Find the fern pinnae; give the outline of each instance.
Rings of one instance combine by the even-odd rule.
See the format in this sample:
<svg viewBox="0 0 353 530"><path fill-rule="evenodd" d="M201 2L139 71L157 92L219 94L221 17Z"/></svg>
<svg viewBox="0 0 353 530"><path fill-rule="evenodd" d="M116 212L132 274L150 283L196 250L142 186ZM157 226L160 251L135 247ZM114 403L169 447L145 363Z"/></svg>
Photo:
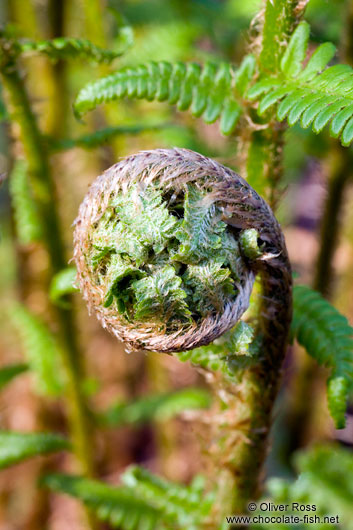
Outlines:
<svg viewBox="0 0 353 530"><path fill-rule="evenodd" d="M318 293L305 286L301 285L294 288L294 314L292 326L292 335L296 337L299 343L305 347L309 354L315 358L319 363L328 367L330 371L330 375L328 379L328 403L331 414L338 428L344 427L345 423L344 415L348 396L352 391L353 367L353 329L348 323L346 318L342 315Z"/></svg>
<svg viewBox="0 0 353 530"><path fill-rule="evenodd" d="M333 58L336 52L336 47L332 43L328 42L320 45L314 52L310 58L306 66L299 75L299 79L302 81L310 81L315 75L323 70Z"/></svg>
<svg viewBox="0 0 353 530"><path fill-rule="evenodd" d="M32 195L32 191L29 182L27 171L27 164L23 159L16 160L10 176L10 192L14 213L17 236L21 244L26 245L40 240L42 236L42 229L36 204Z"/></svg>
<svg viewBox="0 0 353 530"><path fill-rule="evenodd" d="M27 372L29 368L28 364L22 363L15 364L11 364L4 366L0 368L0 390L1 390L16 377L21 374Z"/></svg>
<svg viewBox="0 0 353 530"><path fill-rule="evenodd" d="M103 102L109 102L126 97L140 99L164 101L177 106L178 110L183 111L190 109L192 114L196 117L202 116L206 123L212 123L221 117L221 132L227 136L233 132L241 112L241 105L235 96L237 80L233 66L227 63L222 63L218 65L208 62L202 67L196 63L186 63L179 62L172 64L165 61L156 62L151 61L143 65L132 67L126 67L111 75L87 86L79 93L74 106L76 114L80 116ZM240 90L244 91L249 81L249 75L254 71L254 59L249 59L242 77L238 78Z"/></svg>
<svg viewBox="0 0 353 530"><path fill-rule="evenodd" d="M34 376L35 382L35 388L39 394L51 396L56 396L60 394L63 388L63 384L60 360L60 346L55 337L41 319L34 315L23 304L14 304L9 310L10 319L20 336L30 368Z"/></svg>
<svg viewBox="0 0 353 530"><path fill-rule="evenodd" d="M306 128L310 126L315 133L320 133L331 121L330 134L335 137L341 137L341 145L348 146L353 138L353 131L348 121L353 115L353 70L350 66L338 64L327 68L327 64L334 56L335 48L332 44L326 43L318 47L303 69L302 65L308 44L309 27L306 22L302 22L297 27L281 60L281 68L282 72L277 79L264 77L248 90L247 97L252 101L259 99L258 113L261 117L273 105L277 105L277 119L282 122L286 117L290 127L299 121L302 128Z"/></svg>
<svg viewBox="0 0 353 530"><path fill-rule="evenodd" d="M297 27L282 57L280 64L281 70L289 77L295 78L299 74L303 60L304 60L309 38L310 31L310 27L307 22L303 21Z"/></svg>
<svg viewBox="0 0 353 530"><path fill-rule="evenodd" d="M115 487L96 480L92 480L79 476L59 474L51 474L42 478L42 484L52 490L60 492L79 499L96 513L98 518L111 524L113 528L117 527L121 530L162 530L164 527L162 510L137 497L133 489L126 487Z"/></svg>
<svg viewBox="0 0 353 530"><path fill-rule="evenodd" d="M59 37L51 40L33 41L27 41L20 44L19 48L22 53L40 53L45 55L55 61L62 59L87 59L97 63L110 63L122 54L122 52L116 52L109 50L102 49L86 39L82 39L63 37Z"/></svg>
<svg viewBox="0 0 353 530"><path fill-rule="evenodd" d="M39 455L70 449L70 445L68 441L60 435L52 433L37 432L29 433L24 433L9 431L0 431L0 469L6 468L29 458Z"/></svg>

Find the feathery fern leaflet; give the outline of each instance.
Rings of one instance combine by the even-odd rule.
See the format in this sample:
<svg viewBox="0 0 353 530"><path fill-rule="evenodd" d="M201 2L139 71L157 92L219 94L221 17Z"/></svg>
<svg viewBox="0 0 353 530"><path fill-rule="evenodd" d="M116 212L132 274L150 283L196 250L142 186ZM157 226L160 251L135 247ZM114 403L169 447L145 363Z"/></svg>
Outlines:
<svg viewBox="0 0 353 530"><path fill-rule="evenodd" d="M100 104L127 97L132 98L162 101L167 101L171 104L176 104L178 109L182 111L190 109L192 115L196 117L202 117L206 123L213 123L220 117L220 127L223 134L228 135L233 132L242 111L241 98L253 74L255 67L255 60L250 54L244 60L238 71L231 65L226 63L216 64L208 62L202 67L195 63L186 64L179 62L174 64L164 61L157 62L151 61L146 64L135 67L126 67L109 76L88 85L80 91L75 104L75 112L80 116Z"/></svg>
<svg viewBox="0 0 353 530"><path fill-rule="evenodd" d="M298 341L317 362L329 368L331 373L327 383L328 406L337 428L344 428L345 422L346 402L353 388L353 329L348 323L347 319L342 315L327 301L318 293L303 285L297 285L294 289L294 312L291 333Z"/></svg>
<svg viewBox="0 0 353 530"><path fill-rule="evenodd" d="M301 22L295 31L281 60L281 74L276 77L264 77L248 90L247 97L251 100L259 100L258 115L263 116L270 107L277 103L277 117L281 122L286 118L290 127L299 122L303 128L311 127L315 133L321 132L326 125L330 124L330 135L341 140L342 145L348 146L353 138L353 70L350 66L339 64L326 68L327 64L331 61L335 53L335 47L330 43L325 43L319 46L303 68L303 64L308 44L310 26L305 22Z"/></svg>

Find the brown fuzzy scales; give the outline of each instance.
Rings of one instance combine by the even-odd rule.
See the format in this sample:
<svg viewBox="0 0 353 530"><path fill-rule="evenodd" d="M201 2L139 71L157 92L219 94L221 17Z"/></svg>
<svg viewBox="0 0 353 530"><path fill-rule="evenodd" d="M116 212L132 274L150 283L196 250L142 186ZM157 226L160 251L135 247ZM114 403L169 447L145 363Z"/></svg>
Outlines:
<svg viewBox="0 0 353 530"><path fill-rule="evenodd" d="M75 250L74 255L78 272L78 281L90 312L94 312L105 328L127 344L128 349L167 352L182 351L210 343L234 325L247 308L255 274L261 269L276 266L282 267L286 257L286 250L280 228L269 207L241 177L231 170L212 160L197 153L183 149L159 149L151 151L146 151L127 157L107 170L94 182L80 207L78 217L75 223ZM107 208L111 197L118 191L126 192L131 182L139 182L145 186L157 181L167 192L171 190L175 192L183 190L187 182L197 182L198 186L213 190L207 197L223 210L223 221L236 230L250 228L254 228L258 231L260 239L265 243L268 260L257 260L249 264L244 261L242 280L237 286L238 294L234 303L227 303L222 313L205 317L200 324L182 328L172 334L158 333L147 324L122 322L114 307L104 307L104 297L101 287L93 281L86 257L91 244L89 237L92 227L101 217Z"/></svg>

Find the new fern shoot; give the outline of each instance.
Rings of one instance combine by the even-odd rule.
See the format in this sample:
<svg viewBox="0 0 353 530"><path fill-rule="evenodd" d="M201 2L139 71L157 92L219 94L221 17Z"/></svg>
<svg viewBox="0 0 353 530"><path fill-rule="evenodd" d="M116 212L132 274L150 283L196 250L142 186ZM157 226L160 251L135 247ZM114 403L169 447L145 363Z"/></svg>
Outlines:
<svg viewBox="0 0 353 530"><path fill-rule="evenodd" d="M181 351L208 343L233 326L247 307L254 276L248 260L258 258L262 252L248 254L257 232L255 228L235 228L225 221L231 216L232 206L224 201L227 197L221 188L232 176L230 171L212 161L192 152L175 149L141 153L126 159L107 171L96 181L81 207L75 233L78 278L85 297L106 326L136 349L153 349L165 351Z"/></svg>

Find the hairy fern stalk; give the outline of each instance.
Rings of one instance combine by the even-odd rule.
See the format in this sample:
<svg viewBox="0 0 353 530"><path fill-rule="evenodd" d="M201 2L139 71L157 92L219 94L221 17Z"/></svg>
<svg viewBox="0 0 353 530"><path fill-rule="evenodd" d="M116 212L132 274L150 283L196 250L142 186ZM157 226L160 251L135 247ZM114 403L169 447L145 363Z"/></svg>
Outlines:
<svg viewBox="0 0 353 530"><path fill-rule="evenodd" d="M80 287L91 311L95 312L101 323L132 349L179 353L180 360L188 359L214 373L213 387L217 396L215 409L213 441L220 451L218 464L237 480L229 479L236 503L232 508L242 510L246 499L257 493L257 472L264 458L272 404L278 388L278 372L283 361L291 316L291 273L282 232L268 205L241 177L229 169L197 153L182 149L157 149L130 156L108 170L95 181L81 205L75 228L75 257ZM250 326L242 321L234 328L248 306L255 275L260 275L263 304L260 311L261 317L254 320L256 335ZM253 402L260 399L263 405L254 415ZM226 433L235 431L241 433L236 439ZM192 350L189 357L185 350Z"/></svg>

